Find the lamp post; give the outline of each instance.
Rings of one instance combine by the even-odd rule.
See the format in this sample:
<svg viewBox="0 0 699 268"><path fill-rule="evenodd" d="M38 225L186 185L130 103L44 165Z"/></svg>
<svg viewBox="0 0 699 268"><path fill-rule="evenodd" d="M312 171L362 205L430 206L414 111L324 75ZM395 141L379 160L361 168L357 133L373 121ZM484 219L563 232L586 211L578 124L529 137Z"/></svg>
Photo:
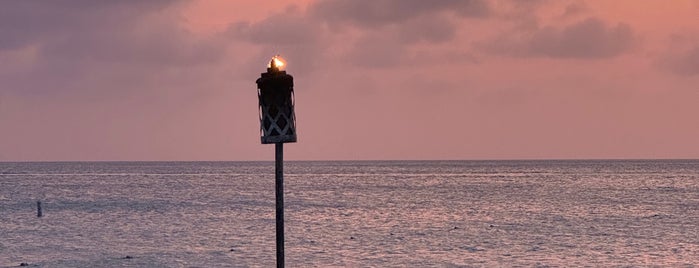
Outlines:
<svg viewBox="0 0 699 268"><path fill-rule="evenodd" d="M283 143L296 142L296 130L294 108L293 77L287 74L284 68L286 64L279 56L275 56L271 60L266 73L262 73L260 78L257 79L260 120L261 144L275 144L275 186L276 208L276 251L277 267L284 267L284 225L283 184Z"/></svg>

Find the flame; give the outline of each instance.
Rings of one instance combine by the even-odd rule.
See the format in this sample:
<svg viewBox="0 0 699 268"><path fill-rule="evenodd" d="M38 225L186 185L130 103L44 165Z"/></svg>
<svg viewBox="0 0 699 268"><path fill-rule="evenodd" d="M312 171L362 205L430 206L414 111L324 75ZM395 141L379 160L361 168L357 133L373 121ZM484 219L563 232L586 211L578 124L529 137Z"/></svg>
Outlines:
<svg viewBox="0 0 699 268"><path fill-rule="evenodd" d="M268 68L272 68L272 66L273 64L275 68L281 71L285 69L286 63L284 59L279 55L275 55L277 56L272 57L271 61L269 62L267 66Z"/></svg>

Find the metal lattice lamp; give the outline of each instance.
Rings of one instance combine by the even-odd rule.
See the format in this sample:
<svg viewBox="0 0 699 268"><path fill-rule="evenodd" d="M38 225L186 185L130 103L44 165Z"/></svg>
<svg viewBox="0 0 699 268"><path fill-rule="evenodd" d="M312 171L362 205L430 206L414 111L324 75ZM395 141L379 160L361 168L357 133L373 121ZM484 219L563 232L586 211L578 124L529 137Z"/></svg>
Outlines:
<svg viewBox="0 0 699 268"><path fill-rule="evenodd" d="M294 107L293 76L289 75L283 70L286 64L280 56L274 56L269 64L266 73L262 73L260 78L256 81L258 89L261 139L262 144L275 144L275 172L276 222L276 249L277 267L284 267L284 218L283 189L283 144L297 141Z"/></svg>
<svg viewBox="0 0 699 268"><path fill-rule="evenodd" d="M266 73L262 73L260 78L256 81L258 88L259 106L260 112L261 142L264 144L297 142L295 119L294 104L293 77L284 71L285 63L279 56L275 56L271 60Z"/></svg>

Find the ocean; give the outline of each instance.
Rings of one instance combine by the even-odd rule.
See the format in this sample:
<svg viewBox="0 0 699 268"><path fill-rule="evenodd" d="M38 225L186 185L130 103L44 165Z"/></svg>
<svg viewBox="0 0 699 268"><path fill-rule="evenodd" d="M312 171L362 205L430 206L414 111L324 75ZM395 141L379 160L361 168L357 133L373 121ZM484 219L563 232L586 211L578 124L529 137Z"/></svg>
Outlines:
<svg viewBox="0 0 699 268"><path fill-rule="evenodd" d="M699 160L563 160L559 161L389 161L285 162L286 267L623 267L699 267ZM271 162L24 162L20 163L0 163L0 267L16 267L23 263L31 267L273 267L275 263L275 231L274 166ZM37 201L41 201L43 217L37 217Z"/></svg>

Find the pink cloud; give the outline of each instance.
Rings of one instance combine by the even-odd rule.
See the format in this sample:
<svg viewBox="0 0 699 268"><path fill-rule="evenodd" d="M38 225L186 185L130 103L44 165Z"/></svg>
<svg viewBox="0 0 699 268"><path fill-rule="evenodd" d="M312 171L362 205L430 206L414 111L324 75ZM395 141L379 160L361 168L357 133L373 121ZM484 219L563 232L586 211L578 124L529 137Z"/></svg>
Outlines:
<svg viewBox="0 0 699 268"><path fill-rule="evenodd" d="M678 48L667 51L656 60L656 64L662 68L679 75L690 76L699 75L699 43L685 48Z"/></svg>
<svg viewBox="0 0 699 268"><path fill-rule="evenodd" d="M630 50L637 41L633 29L627 24L621 23L614 25L609 25L598 18L589 18L563 27L549 26L542 27L530 32L503 33L500 37L480 45L486 50L495 53L526 57L576 58L581 59L593 59L606 58L618 56Z"/></svg>
<svg viewBox="0 0 699 268"><path fill-rule="evenodd" d="M372 28L386 25L402 23L413 18L429 14L450 12L462 17L484 17L490 15L491 11L489 2L481 0L439 0L431 1L409 0L392 0L358 1L326 0L324 1L318 1L309 8L312 15L322 20L330 23L351 24L355 26Z"/></svg>

